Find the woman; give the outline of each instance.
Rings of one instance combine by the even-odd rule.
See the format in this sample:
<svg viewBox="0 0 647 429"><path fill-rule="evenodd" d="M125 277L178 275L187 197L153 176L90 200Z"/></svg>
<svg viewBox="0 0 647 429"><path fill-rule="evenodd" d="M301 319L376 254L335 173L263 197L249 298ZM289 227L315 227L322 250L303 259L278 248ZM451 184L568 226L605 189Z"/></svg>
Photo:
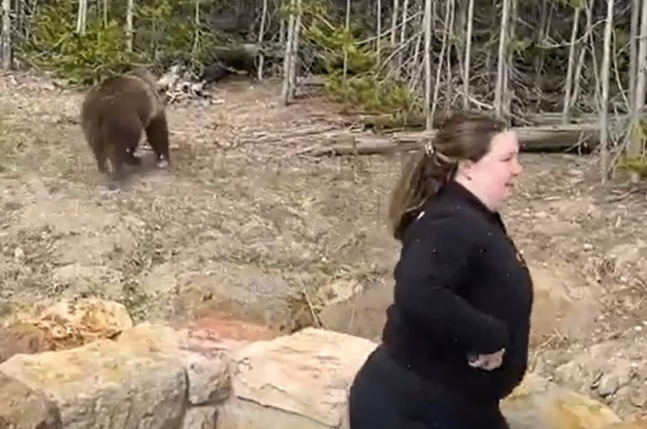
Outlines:
<svg viewBox="0 0 647 429"><path fill-rule="evenodd" d="M403 245L395 271L394 303L388 308L382 342L369 357L356 376L349 392L350 429L474 429L504 429L508 427L498 405L521 381L527 368L528 346L533 290L531 278L523 260L508 235L497 211L510 193L514 179L523 170L518 160L519 147L516 135L499 122L477 114L457 114L449 119L437 133L432 144L418 157L414 166L406 170L394 192L390 212L394 235Z"/></svg>

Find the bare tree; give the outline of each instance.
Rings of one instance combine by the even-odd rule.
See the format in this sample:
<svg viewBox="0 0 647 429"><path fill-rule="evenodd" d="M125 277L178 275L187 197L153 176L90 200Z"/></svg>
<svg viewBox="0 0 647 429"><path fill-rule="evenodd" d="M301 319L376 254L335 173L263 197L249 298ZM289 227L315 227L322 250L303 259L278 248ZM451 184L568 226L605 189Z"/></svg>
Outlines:
<svg viewBox="0 0 647 429"><path fill-rule="evenodd" d="M630 61L629 70L629 77L628 94L629 104L628 108L632 115L633 116L635 104L636 88L637 67L639 18L640 14L640 0L632 0L631 7L630 33L629 42Z"/></svg>
<svg viewBox="0 0 647 429"><path fill-rule="evenodd" d="M637 72L635 94L635 100L634 104L637 117L645 106L647 86L647 1L641 1L642 5L640 23L640 27L638 53Z"/></svg>
<svg viewBox="0 0 647 429"><path fill-rule="evenodd" d="M127 46L128 51L132 51L133 47L133 26L134 4L134 0L127 0L126 21Z"/></svg>
<svg viewBox="0 0 647 429"><path fill-rule="evenodd" d="M643 133L640 129L641 117L641 112L645 104L645 95L647 80L647 2L643 1L635 0L632 3L632 9L630 35L630 59L629 82L629 112L630 118L626 149L626 155L631 158L635 158L641 156L643 152ZM635 182L639 180L639 174L631 173L631 180ZM638 31L639 16L640 14L640 31ZM635 42L639 40L637 48Z"/></svg>
<svg viewBox="0 0 647 429"><path fill-rule="evenodd" d="M474 5L474 0L469 0L467 15L467 26L465 40L466 38L465 51L465 58L463 82L463 107L466 111L469 107L469 91L471 50L473 25Z"/></svg>
<svg viewBox="0 0 647 429"><path fill-rule="evenodd" d="M344 27L345 31L349 33L350 27L351 3L351 0L346 0L345 22ZM343 50L344 54L343 63L343 77L345 81L347 77L348 67L348 47L345 42Z"/></svg>
<svg viewBox="0 0 647 429"><path fill-rule="evenodd" d="M290 12L288 17L286 41L285 42L285 49L283 69L284 76L283 77L283 81L282 96L283 102L286 106L290 102L291 86L292 80L290 75L291 67L291 62L294 61L293 56L293 49L292 49L294 38L294 29L295 25L294 8L296 4L296 0L290 0Z"/></svg>
<svg viewBox="0 0 647 429"><path fill-rule="evenodd" d="M423 41L423 35L424 31L419 31L415 38L414 45L414 52L409 63L409 71L410 75L409 88L412 90L418 88L420 80L419 78L423 68L424 68L424 61L420 61L420 57ZM415 5L418 9L414 15L418 17L418 19L414 28L423 28L423 14L424 5L418 1Z"/></svg>
<svg viewBox="0 0 647 429"><path fill-rule="evenodd" d="M258 41L260 47L264 39L264 35L266 22L268 11L268 0L263 0L261 15L261 20L259 28ZM258 80L262 80L263 76L264 58L262 50L259 55L259 59L257 72L257 76Z"/></svg>
<svg viewBox="0 0 647 429"><path fill-rule="evenodd" d="M197 56L200 45L200 20L201 22L200 13L200 0L194 0L194 15L195 31L194 35L193 56ZM132 50L132 40L130 37L131 43L129 48Z"/></svg>
<svg viewBox="0 0 647 429"><path fill-rule="evenodd" d="M102 3L102 21L105 28L108 24L109 14L109 4L110 4L109 0L103 0Z"/></svg>
<svg viewBox="0 0 647 429"><path fill-rule="evenodd" d="M613 17L613 0L607 0L607 13L604 31L604 45L601 69L601 96L599 100L600 118L601 127L600 128L600 155L601 175L603 183L606 181L609 169L608 158L609 158L608 151L609 122L608 115L609 80L611 56L611 52Z"/></svg>
<svg viewBox="0 0 647 429"><path fill-rule="evenodd" d="M570 104L569 109L572 108L579 97L581 86L582 77L585 61L587 51L593 49L593 46L588 46L582 43L576 69L574 74L573 89L571 97L569 99ZM584 4L586 19L585 34L591 34L594 30L592 14L593 1L587 0L582 0ZM593 54L592 55L592 61L595 61Z"/></svg>
<svg viewBox="0 0 647 429"><path fill-rule="evenodd" d="M78 0L78 7L76 27L76 33L80 35L84 35L86 30L87 14L87 0Z"/></svg>
<svg viewBox="0 0 647 429"><path fill-rule="evenodd" d="M510 8L511 8L510 2L514 0L503 0L499 39L497 77L494 99L494 105L496 116L500 118L503 116L503 95L505 88L506 69L507 58L506 54L508 42Z"/></svg>
<svg viewBox="0 0 647 429"><path fill-rule="evenodd" d="M291 100L294 94L296 76L295 76L297 56L300 21L300 16L301 0L290 0L290 14L288 20L287 38L285 46L284 67L283 66L284 76L282 94L283 103L287 105Z"/></svg>
<svg viewBox="0 0 647 429"><path fill-rule="evenodd" d="M399 1L400 0L393 0L393 4L391 22L391 27L390 42L392 46L395 45L396 39L396 33L398 17Z"/></svg>
<svg viewBox="0 0 647 429"><path fill-rule="evenodd" d="M291 48L292 50L292 60L289 65L290 65L290 71L289 76L291 80L290 87L289 85L290 91L289 98L292 98L294 96L294 92L296 88L297 78L297 69L299 46L301 25L302 15L302 0L296 0L296 16L294 24L293 33L293 39Z"/></svg>
<svg viewBox="0 0 647 429"><path fill-rule="evenodd" d="M382 30L382 20L381 11L382 7L381 0L376 0L376 30L377 34L376 43L376 58L380 59L381 50Z"/></svg>
<svg viewBox="0 0 647 429"><path fill-rule="evenodd" d="M445 93L445 109L450 110L453 102L453 94L452 64L452 50L457 48L454 42L456 38L454 31L455 26L456 6L456 0L449 0L448 22L446 23L447 29L446 33L447 35L443 44L449 46L446 46L445 54L446 68ZM441 52L439 63L442 63L443 60ZM460 55L457 51L457 56L461 56Z"/></svg>
<svg viewBox="0 0 647 429"><path fill-rule="evenodd" d="M402 8L402 14L400 34L400 46L401 48L398 53L398 58L397 65L398 63L397 71L401 70L403 64L404 44L405 46L408 15L409 4L409 0L404 0Z"/></svg>
<svg viewBox="0 0 647 429"><path fill-rule="evenodd" d="M439 59L436 71L436 75L434 87L434 92L431 107L431 111L430 115L432 119L434 118L437 105L438 95L441 84L440 82L443 63L445 51L447 47L449 35L451 31L451 17L453 6L453 0L446 0L446 9L444 19L443 38L442 40L441 51L439 55ZM447 68L451 65L447 64Z"/></svg>
<svg viewBox="0 0 647 429"><path fill-rule="evenodd" d="M502 93L504 110L503 111L505 116L511 115L512 110L512 101L514 92L514 88L511 84L514 70L514 49L510 49L510 41L515 39L516 24L518 17L518 13L517 0L510 0L509 9L508 25L506 38L505 53L505 65L503 69L504 75L502 82Z"/></svg>
<svg viewBox="0 0 647 429"><path fill-rule="evenodd" d="M12 65L12 46L11 33L12 29L11 20L11 0L2 0L2 30L0 34L1 48L0 54L2 57L2 68L6 70L10 69Z"/></svg>
<svg viewBox="0 0 647 429"><path fill-rule="evenodd" d="M432 4L433 0L425 0L425 4L423 18L424 44L425 83L424 107L423 108L426 119L426 129L432 129L433 125L433 119L430 112L431 96L431 81L432 77L431 66L431 38Z"/></svg>
<svg viewBox="0 0 647 429"><path fill-rule="evenodd" d="M569 50L569 57L567 69L566 81L564 91L564 97L562 115L562 122L568 124L571 101L570 101L573 89L573 74L575 66L576 45L578 30L578 26L581 9L579 4L575 6L573 23L572 27Z"/></svg>

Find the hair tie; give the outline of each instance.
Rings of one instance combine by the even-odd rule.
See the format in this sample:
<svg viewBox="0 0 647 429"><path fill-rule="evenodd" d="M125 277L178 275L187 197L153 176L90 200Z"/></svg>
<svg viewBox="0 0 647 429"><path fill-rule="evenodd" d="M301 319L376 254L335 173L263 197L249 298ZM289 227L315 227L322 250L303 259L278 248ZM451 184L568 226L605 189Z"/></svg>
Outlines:
<svg viewBox="0 0 647 429"><path fill-rule="evenodd" d="M430 156L430 157L434 155L435 151L435 149L434 147L431 139L430 139L424 144L424 148L426 155Z"/></svg>
<svg viewBox="0 0 647 429"><path fill-rule="evenodd" d="M425 143L424 148L426 155L432 158L437 161L440 161L446 164L453 164L457 161L455 161L441 153L435 148L431 139Z"/></svg>

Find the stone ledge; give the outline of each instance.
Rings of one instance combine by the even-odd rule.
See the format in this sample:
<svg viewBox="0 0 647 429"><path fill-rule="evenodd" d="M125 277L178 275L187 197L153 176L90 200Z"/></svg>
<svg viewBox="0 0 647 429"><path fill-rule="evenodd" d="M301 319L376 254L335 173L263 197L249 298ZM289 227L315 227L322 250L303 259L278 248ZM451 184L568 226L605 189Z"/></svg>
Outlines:
<svg viewBox="0 0 647 429"><path fill-rule="evenodd" d="M142 324L125 331L114 340L96 340L80 347L59 351L15 355L0 365L0 374L23 385L49 399L59 411L63 429L97 428L201 428L203 423L198 420L215 421L217 405L228 397L231 386L230 357L226 350L204 354L191 349L186 334L168 327ZM197 405L200 411L186 411ZM6 384L0 391L6 392ZM32 409L28 408L25 413L31 413Z"/></svg>
<svg viewBox="0 0 647 429"><path fill-rule="evenodd" d="M174 327L143 324L131 327L121 311L110 305L95 307L113 309L102 316L83 320L97 320L114 335L114 326L122 330L112 339L93 339L97 329L75 326L76 338L90 338L86 344L65 350L14 355L0 365L0 426L21 429L95 429L135 429L307 429L348 428L346 408L346 391L355 373L376 345L368 340L322 329L308 328L291 335L279 336L263 328L229 320L219 333L216 321L212 320L205 326ZM612 410L600 403L554 384L534 374L529 374L521 385L503 404L503 410L513 429L647 429L647 422L621 422ZM78 325L80 318L64 318L65 323ZM121 322L111 321L111 314L118 315ZM85 331L94 333L89 337L81 335Z"/></svg>

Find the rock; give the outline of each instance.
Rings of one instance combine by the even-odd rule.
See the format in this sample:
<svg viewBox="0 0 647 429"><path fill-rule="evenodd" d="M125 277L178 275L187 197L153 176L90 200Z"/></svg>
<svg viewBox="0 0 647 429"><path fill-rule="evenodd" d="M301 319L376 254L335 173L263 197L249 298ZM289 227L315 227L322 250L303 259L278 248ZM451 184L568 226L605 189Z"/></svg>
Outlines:
<svg viewBox="0 0 647 429"><path fill-rule="evenodd" d="M117 340L122 344L126 343L137 350L140 346L176 355L186 373L188 384L187 388L189 404L194 405L216 404L221 402L229 396L231 389L231 372L229 351L219 339L200 338L195 336L201 332L188 329L178 330L172 327L143 323L123 332Z"/></svg>
<svg viewBox="0 0 647 429"><path fill-rule="evenodd" d="M230 357L230 351L234 351L254 341L272 339L277 337L278 333L265 327L238 320L215 316L201 318L175 327L184 337L185 342L182 346L182 357L189 383L188 398L190 405L214 404L225 400L231 392L231 375L232 365Z"/></svg>
<svg viewBox="0 0 647 429"><path fill-rule="evenodd" d="M33 314L17 313L7 325L0 327L0 363L14 355L22 353L28 354L46 351L62 350L77 347L100 338L109 338L125 329L132 327L132 321L126 309L123 305L114 302L97 299L83 299L76 301L61 301L47 308L37 311Z"/></svg>
<svg viewBox="0 0 647 429"><path fill-rule="evenodd" d="M63 428L59 412L55 404L42 394L36 392L16 380L0 374L0 428L23 429L61 429Z"/></svg>
<svg viewBox="0 0 647 429"><path fill-rule="evenodd" d="M218 410L216 406L199 406L195 407L191 407L187 409L183 420L182 429L215 429L217 426L217 420Z"/></svg>
<svg viewBox="0 0 647 429"><path fill-rule="evenodd" d="M230 361L228 352L224 350L217 351L203 350L197 351L183 350L182 355L183 365L187 373L188 385L188 400L190 405L216 404L221 402L228 397L231 389L231 382Z"/></svg>
<svg viewBox="0 0 647 429"><path fill-rule="evenodd" d="M23 383L33 390L44 393L55 402L60 411L62 424L65 429L82 429L98 427L139 428L146 429L178 427L182 421L186 396L186 375L181 362L179 348L172 345L180 341L171 337L172 331L157 329L132 328L120 335L118 341L99 340L75 349L31 355L16 355L0 365L0 372Z"/></svg>
<svg viewBox="0 0 647 429"><path fill-rule="evenodd" d="M35 323L39 326L47 329L52 332L55 338L64 338L72 336L79 337L85 343L102 338L110 338L133 326L133 322L125 306L116 302L93 298L75 300L73 301L61 301L44 310L38 315L38 319Z"/></svg>
<svg viewBox="0 0 647 429"><path fill-rule="evenodd" d="M620 359L616 361L616 365L610 372L602 374L598 382L593 385L597 386L596 390L601 397L606 397L616 393L620 388L629 384L633 376L632 372L631 361Z"/></svg>
<svg viewBox="0 0 647 429"><path fill-rule="evenodd" d="M529 372L520 386L507 398L502 402L502 410L512 429L599 429L620 421L620 419L610 408L599 402L557 385L538 375Z"/></svg>
<svg viewBox="0 0 647 429"><path fill-rule="evenodd" d="M222 405L218 419L218 429L267 428L301 429L320 428L339 428L346 406L347 390L355 373L376 345L368 340L335 332L312 328L307 328L292 335L280 337L270 341L255 342L234 353L235 371L233 383L233 397Z"/></svg>

